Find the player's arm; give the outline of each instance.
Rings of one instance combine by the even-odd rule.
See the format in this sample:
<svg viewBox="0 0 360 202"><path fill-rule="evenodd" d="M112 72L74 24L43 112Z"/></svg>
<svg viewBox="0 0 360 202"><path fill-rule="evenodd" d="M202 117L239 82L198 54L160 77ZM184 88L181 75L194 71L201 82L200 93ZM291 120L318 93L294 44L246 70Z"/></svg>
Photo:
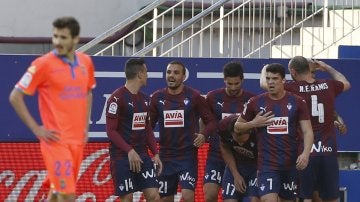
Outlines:
<svg viewBox="0 0 360 202"><path fill-rule="evenodd" d="M261 71L260 78L260 87L265 90L269 89L268 88L266 81L266 69L268 65L264 65Z"/></svg>
<svg viewBox="0 0 360 202"><path fill-rule="evenodd" d="M145 128L147 136L146 135L147 144L150 150L154 156L153 160L154 162L155 168L157 172L158 175L160 175L162 171L163 167L163 165L161 161L159 156L159 152L156 145L156 140L151 126L149 121L147 121Z"/></svg>
<svg viewBox="0 0 360 202"><path fill-rule="evenodd" d="M215 116L212 112L209 106L205 103L205 98L200 95L196 97L195 104L196 110L199 112L201 120L203 121L205 125L204 129L197 134L194 135L198 135L197 136L194 141L194 146L199 147L205 142L206 138L215 133L217 129L217 122Z"/></svg>
<svg viewBox="0 0 360 202"><path fill-rule="evenodd" d="M156 105L157 105L158 100L156 99L155 99L154 95L149 99L151 99L150 104L150 110L149 114L150 120L150 125L152 128L153 129L155 128L156 124L158 121L158 117L159 115L158 110Z"/></svg>
<svg viewBox="0 0 360 202"><path fill-rule="evenodd" d="M123 139L122 134L119 133L118 128L119 120L116 118L111 117L107 116L106 119L106 132L108 137L117 147L121 149L125 152L127 153L131 151L133 148Z"/></svg>
<svg viewBox="0 0 360 202"><path fill-rule="evenodd" d="M322 61L315 60L316 65L317 63L316 70L318 70L325 71L329 73L335 81L336 80L342 82L344 84L344 88L343 91L346 91L350 89L351 88L351 84L350 83L342 73L336 70L336 69Z"/></svg>
<svg viewBox="0 0 360 202"><path fill-rule="evenodd" d="M243 178L238 171L235 158L233 152L232 152L230 147L222 141L220 143L220 148L222 156L224 160L224 161L228 167L234 178L234 183L236 190L241 191L239 192L244 193L246 190L246 184Z"/></svg>
<svg viewBox="0 0 360 202"><path fill-rule="evenodd" d="M334 123L335 125L338 129L341 135L342 133L342 135L345 134L347 131L347 127L342 117L335 111L334 112Z"/></svg>
<svg viewBox="0 0 360 202"><path fill-rule="evenodd" d="M297 169L301 170L305 169L308 164L310 154L314 139L314 137L311 122L310 120L300 120L300 127L303 135L304 143L304 148L302 152L297 159L296 165Z"/></svg>
<svg viewBox="0 0 360 202"><path fill-rule="evenodd" d="M126 142L122 136L117 130L119 122L118 119L113 117L107 116L106 119L106 130L108 138L119 148L126 152L128 155L130 170L134 172L139 173L141 169L141 165L143 162L137 152Z"/></svg>
<svg viewBox="0 0 360 202"><path fill-rule="evenodd" d="M86 143L88 140L88 136L89 126L91 111L92 107L93 97L92 90L89 90L87 96L87 109L86 120L85 124L86 122L86 127L84 133L85 133L85 137L84 142Z"/></svg>
<svg viewBox="0 0 360 202"><path fill-rule="evenodd" d="M46 129L38 124L30 113L27 106L26 105L24 99L25 95L20 89L14 88L11 92L9 98L9 100L12 106L17 114L27 127L34 133L36 137L43 140L46 142L58 141L59 140L58 133L55 131L46 130Z"/></svg>

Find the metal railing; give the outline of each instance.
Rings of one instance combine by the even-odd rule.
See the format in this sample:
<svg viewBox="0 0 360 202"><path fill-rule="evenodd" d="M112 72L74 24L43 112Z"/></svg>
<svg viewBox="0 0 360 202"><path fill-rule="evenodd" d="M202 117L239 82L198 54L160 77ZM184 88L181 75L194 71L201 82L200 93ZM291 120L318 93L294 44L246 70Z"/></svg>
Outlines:
<svg viewBox="0 0 360 202"><path fill-rule="evenodd" d="M144 12L134 20L137 25L132 31L98 51L94 55L146 56L217 57L276 58L288 58L299 54L309 57L333 58L338 53L331 50L340 44L347 44L352 45L360 43L352 38L360 31L360 16L358 8L360 0L345 1L327 0L322 1L306 0L222 0L207 2L190 0L181 0L177 1L168 1L157 5L150 11Z"/></svg>

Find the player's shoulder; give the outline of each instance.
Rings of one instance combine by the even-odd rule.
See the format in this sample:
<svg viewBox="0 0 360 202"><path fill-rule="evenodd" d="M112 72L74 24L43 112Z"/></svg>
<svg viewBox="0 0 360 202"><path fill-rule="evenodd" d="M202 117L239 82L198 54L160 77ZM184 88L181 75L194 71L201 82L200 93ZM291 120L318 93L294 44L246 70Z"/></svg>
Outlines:
<svg viewBox="0 0 360 202"><path fill-rule="evenodd" d="M306 102L304 98L292 92L287 91L286 90L287 96L292 97L295 99L295 100L300 101Z"/></svg>
<svg viewBox="0 0 360 202"><path fill-rule="evenodd" d="M253 96L249 99L252 100L258 100L263 98L267 98L269 94L268 92L266 92L256 95Z"/></svg>
<svg viewBox="0 0 360 202"><path fill-rule="evenodd" d="M161 94L166 94L167 90L166 88L161 88L156 90L151 94L151 95L156 97L160 95Z"/></svg>
<svg viewBox="0 0 360 202"><path fill-rule="evenodd" d="M208 97L214 96L219 94L224 93L225 89L226 88L216 88L218 89L214 89L210 91L207 93L207 97L210 96Z"/></svg>
<svg viewBox="0 0 360 202"><path fill-rule="evenodd" d="M46 64L52 63L55 61L53 60L57 58L57 56L52 52L52 51L45 54L40 56L33 60L33 64L39 65L40 66Z"/></svg>
<svg viewBox="0 0 360 202"><path fill-rule="evenodd" d="M116 89L112 92L111 97L116 96L120 96L124 94L126 92L126 88L123 86L120 87Z"/></svg>
<svg viewBox="0 0 360 202"><path fill-rule="evenodd" d="M185 84L184 89L183 91L187 94L189 94L189 93L195 96L199 96L201 95L200 91L192 87L188 86L186 86Z"/></svg>
<svg viewBox="0 0 360 202"><path fill-rule="evenodd" d="M140 96L144 98L144 99L148 99L149 97L145 92L141 91L139 91L138 94Z"/></svg>
<svg viewBox="0 0 360 202"><path fill-rule="evenodd" d="M41 72L41 74L45 74L43 73L46 72L50 70L49 66L50 67L53 66L55 63L59 61L57 58L57 57L52 51L45 54L34 59L31 64L29 68L30 69L35 73L36 71L37 73Z"/></svg>
<svg viewBox="0 0 360 202"><path fill-rule="evenodd" d="M256 96L256 94L252 92L245 90L243 90L243 92L242 96L250 98Z"/></svg>
<svg viewBox="0 0 360 202"><path fill-rule="evenodd" d="M315 83L316 82L318 84L324 84L329 85L341 83L343 82L337 80L331 79L316 79Z"/></svg>
<svg viewBox="0 0 360 202"><path fill-rule="evenodd" d="M92 60L90 56L82 52L75 52L76 56L77 57L82 61L92 62Z"/></svg>

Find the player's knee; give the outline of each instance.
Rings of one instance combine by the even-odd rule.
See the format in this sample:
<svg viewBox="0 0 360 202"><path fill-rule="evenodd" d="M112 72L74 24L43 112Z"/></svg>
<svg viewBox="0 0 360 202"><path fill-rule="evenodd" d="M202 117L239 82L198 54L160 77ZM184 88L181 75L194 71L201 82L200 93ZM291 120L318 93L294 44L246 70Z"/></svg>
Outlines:
<svg viewBox="0 0 360 202"><path fill-rule="evenodd" d="M125 194L127 195L120 196L120 200L123 202L132 202L133 200L133 194L131 193L129 194Z"/></svg>
<svg viewBox="0 0 360 202"><path fill-rule="evenodd" d="M147 201L152 202L160 202L160 195L158 193L154 192L153 192L149 194L148 194L146 198Z"/></svg>
<svg viewBox="0 0 360 202"><path fill-rule="evenodd" d="M204 190L205 196L205 201L208 202L216 202L217 200L217 193L213 191Z"/></svg>
<svg viewBox="0 0 360 202"><path fill-rule="evenodd" d="M182 191L182 198L184 202L193 202L194 200L194 192L189 190L185 190L187 191Z"/></svg>

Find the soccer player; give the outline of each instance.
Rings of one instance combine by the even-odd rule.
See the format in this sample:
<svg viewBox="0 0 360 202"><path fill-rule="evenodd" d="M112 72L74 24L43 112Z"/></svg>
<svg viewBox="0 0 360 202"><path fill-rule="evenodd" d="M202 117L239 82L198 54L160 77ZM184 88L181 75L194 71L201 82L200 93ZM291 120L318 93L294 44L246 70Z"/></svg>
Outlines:
<svg viewBox="0 0 360 202"><path fill-rule="evenodd" d="M334 122L335 98L342 92L347 90L351 87L349 82L344 75L339 72L329 65L321 61L317 61L317 69L328 72L334 79L314 79L310 71L307 59L301 56L297 56L290 60L288 65L290 73L294 81L288 82L285 86L286 89L304 98L307 102L307 106L311 114L311 120L314 132L314 144L312 147L310 159L308 168L300 172L300 185L299 196L307 201L310 201L314 190L318 190L320 198L324 201L337 201L339 194L339 171L337 157L337 151L336 136Z"/></svg>
<svg viewBox="0 0 360 202"><path fill-rule="evenodd" d="M308 58L307 60L309 64L310 71L311 73L313 78L316 79L316 75L315 72L318 71L323 71L321 67L323 65L325 65L325 63L321 61L310 59ZM334 112L334 123L337 128L338 128L340 134L344 135L347 131L347 127L342 117L335 111Z"/></svg>
<svg viewBox="0 0 360 202"><path fill-rule="evenodd" d="M174 201L174 196L177 192L178 183L180 184L183 202L195 201L195 196L194 192L197 179L197 150L205 141L208 136L216 130L217 124L214 116L206 105L205 98L201 96L199 91L183 84L186 77L186 70L184 64L178 61L172 61L167 65L166 72L166 77L167 87L154 92L151 98L150 111L150 120L153 128L158 121L160 137L159 143L160 145L160 156L164 165L164 169L162 173L159 177L160 185L160 195L163 201ZM205 129L199 133L199 117L206 125Z"/></svg>
<svg viewBox="0 0 360 202"><path fill-rule="evenodd" d="M258 184L261 201L277 201L278 197L283 201L295 199L296 180L297 174L296 169L302 170L307 166L311 148L313 141L313 134L309 114L305 100L296 95L284 90L285 79L285 68L280 64L274 63L267 66L266 70L266 83L268 87L268 92L261 94L250 99L244 110L243 114L235 124L235 133L241 133L253 128L257 128L258 164L257 162L258 176ZM299 156L297 156L298 151L299 137L303 140L304 147Z"/></svg>
<svg viewBox="0 0 360 202"><path fill-rule="evenodd" d="M88 133L90 110L92 102L92 90L96 84L94 76L94 66L90 57L80 52L74 52L79 41L79 37L80 27L78 21L72 17L59 17L53 23L53 31L52 42L55 49L44 55L35 59L10 94L10 102L21 119L40 141L40 148L48 174L47 179L50 183L49 201L75 201L76 187L76 182L81 162L83 158L83 150L88 138ZM39 96L39 110L43 126L38 124L30 113L24 99L25 95L33 95L37 89Z"/></svg>
<svg viewBox="0 0 360 202"><path fill-rule="evenodd" d="M225 88L219 88L209 92L206 97L206 101L208 105L218 121L232 114L239 114L242 112L244 105L254 94L253 94L242 89L242 84L244 80L243 69L242 65L238 62L228 62L223 68L223 72ZM207 157L206 166L204 177L204 184L203 188L205 196L205 201L210 202L218 202L218 193L222 184L222 177L224 172L225 164L221 156L220 147L220 142L218 134L209 136L209 149Z"/></svg>
<svg viewBox="0 0 360 202"><path fill-rule="evenodd" d="M109 147L110 159L110 168L115 191L115 195L120 196L121 201L126 202L132 201L132 193L138 191L142 191L146 200L151 202L156 201L160 201L160 197L158 193L158 187L157 174L160 174L162 170L162 163L159 157L155 139L149 120L149 97L139 90L147 84L147 67L144 60L140 58L132 58L126 61L125 70L126 81L125 85L115 90L107 101L106 116L106 131L110 141ZM153 162L148 153L148 146L154 156Z"/></svg>
<svg viewBox="0 0 360 202"><path fill-rule="evenodd" d="M240 115L231 115L219 121L219 135L221 140L220 147L223 158L227 166L226 166L223 178L223 198L224 202L231 202L244 201L244 197L249 197L251 202L259 202L256 174L257 176L257 142L256 135L253 130L250 133L234 134L234 125Z"/></svg>

